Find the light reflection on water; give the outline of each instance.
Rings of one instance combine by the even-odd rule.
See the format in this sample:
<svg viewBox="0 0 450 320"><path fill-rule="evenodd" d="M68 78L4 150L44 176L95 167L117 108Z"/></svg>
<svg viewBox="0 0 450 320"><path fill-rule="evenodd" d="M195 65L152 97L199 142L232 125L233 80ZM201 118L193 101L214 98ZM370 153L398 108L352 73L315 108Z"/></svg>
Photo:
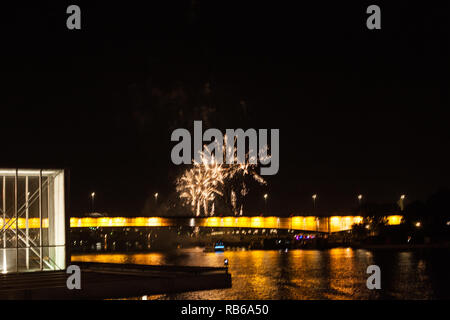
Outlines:
<svg viewBox="0 0 450 320"><path fill-rule="evenodd" d="M167 295L149 296L148 299L332 299L426 299L437 298L432 286L430 266L434 260L421 257L412 252L378 252L374 253L364 250L356 250L348 248L339 248L327 250L293 250L286 252L271 250L229 251L224 253L204 252L200 247L191 249L181 249L171 253L140 253L120 254L112 253L73 255L71 261L82 261L160 265L164 264L196 266L223 266L224 257L229 260L229 270L232 276L232 288L228 289L202 291ZM380 265L382 276L382 290L369 290L366 286L366 267L372 264Z"/></svg>

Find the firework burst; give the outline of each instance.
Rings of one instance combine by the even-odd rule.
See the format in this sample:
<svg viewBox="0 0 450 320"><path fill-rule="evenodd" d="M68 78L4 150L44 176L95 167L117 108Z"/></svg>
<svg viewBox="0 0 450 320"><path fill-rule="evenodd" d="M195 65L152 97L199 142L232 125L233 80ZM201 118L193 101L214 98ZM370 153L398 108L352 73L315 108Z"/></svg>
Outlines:
<svg viewBox="0 0 450 320"><path fill-rule="evenodd" d="M257 182L262 185L268 184L256 171L257 166L255 159L249 156L250 152L246 154L244 163L224 164L217 160L214 154L205 145L203 151L200 155L200 163L194 160L192 168L186 170L176 181L176 190L184 205L190 206L191 210L196 216L205 215L214 215L215 202L216 198L220 197L225 200L223 195L230 194L230 205L234 215L243 214L243 199L249 192L246 181L247 177L251 177ZM223 150L224 155L226 150L233 151L235 159L237 152L234 144L228 147L224 143ZM238 213L238 200L240 203L240 209ZM224 141L227 141L226 136Z"/></svg>

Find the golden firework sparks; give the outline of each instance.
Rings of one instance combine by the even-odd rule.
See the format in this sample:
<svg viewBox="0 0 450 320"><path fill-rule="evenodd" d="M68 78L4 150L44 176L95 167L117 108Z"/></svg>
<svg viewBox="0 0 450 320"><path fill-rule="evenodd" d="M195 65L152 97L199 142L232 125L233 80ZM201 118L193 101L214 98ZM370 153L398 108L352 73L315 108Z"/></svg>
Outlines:
<svg viewBox="0 0 450 320"><path fill-rule="evenodd" d="M231 206L234 214L237 215L237 192L244 198L248 193L248 189L245 182L245 177L250 176L260 184L264 185L268 183L256 172L257 165L255 160L249 158L249 153L246 154L244 163L223 164L223 161L219 162L206 146L203 151L200 156L200 162L193 161L193 168L188 169L176 180L176 190L184 204L189 205L196 216L200 216L202 212L204 216L214 215L214 201L217 196L223 196L225 190L231 190ZM223 145L223 155L227 149L234 148L235 160L237 151L234 146L229 146ZM242 215L242 203L239 214ZM224 141L227 141L225 136Z"/></svg>

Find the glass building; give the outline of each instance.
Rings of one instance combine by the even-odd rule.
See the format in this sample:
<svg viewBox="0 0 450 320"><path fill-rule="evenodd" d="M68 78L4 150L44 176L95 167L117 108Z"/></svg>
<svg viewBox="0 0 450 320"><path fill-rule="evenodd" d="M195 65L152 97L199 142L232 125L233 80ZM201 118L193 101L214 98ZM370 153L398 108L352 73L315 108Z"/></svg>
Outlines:
<svg viewBox="0 0 450 320"><path fill-rule="evenodd" d="M66 237L65 196L64 192L65 186L64 170L31 169L0 169L0 220L1 224L0 235L0 272L5 273L20 272L61 270L66 268Z"/></svg>

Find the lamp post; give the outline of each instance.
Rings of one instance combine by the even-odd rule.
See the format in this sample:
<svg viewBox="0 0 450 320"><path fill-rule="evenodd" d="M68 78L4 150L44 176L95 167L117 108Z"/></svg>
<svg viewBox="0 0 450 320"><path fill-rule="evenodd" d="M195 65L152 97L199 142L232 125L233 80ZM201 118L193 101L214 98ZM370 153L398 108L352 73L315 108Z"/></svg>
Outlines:
<svg viewBox="0 0 450 320"><path fill-rule="evenodd" d="M157 191L154 195L155 201L155 205L157 205L157 200L159 195Z"/></svg>
<svg viewBox="0 0 450 320"><path fill-rule="evenodd" d="M363 194L359 194L358 197L358 203L361 208L362 195Z"/></svg>
<svg viewBox="0 0 450 320"><path fill-rule="evenodd" d="M268 193L264 194L264 197L263 195L265 202L265 207L266 215L267 217L267 212L268 214L267 209L267 204L268 194L266 194Z"/></svg>
<svg viewBox="0 0 450 320"><path fill-rule="evenodd" d="M91 194L92 208L92 213L96 212L95 211L94 204L95 198L95 194L96 196L95 192L92 192Z"/></svg>
<svg viewBox="0 0 450 320"><path fill-rule="evenodd" d="M315 213L316 203L317 194L313 194L312 196L313 202L313 207Z"/></svg>
<svg viewBox="0 0 450 320"><path fill-rule="evenodd" d="M227 258L225 258L224 261L224 267L226 268L226 272L228 275L228 266L229 262Z"/></svg>
<svg viewBox="0 0 450 320"><path fill-rule="evenodd" d="M404 200L406 197L403 193L400 197L400 198L399 202L401 211L405 210L404 209Z"/></svg>

